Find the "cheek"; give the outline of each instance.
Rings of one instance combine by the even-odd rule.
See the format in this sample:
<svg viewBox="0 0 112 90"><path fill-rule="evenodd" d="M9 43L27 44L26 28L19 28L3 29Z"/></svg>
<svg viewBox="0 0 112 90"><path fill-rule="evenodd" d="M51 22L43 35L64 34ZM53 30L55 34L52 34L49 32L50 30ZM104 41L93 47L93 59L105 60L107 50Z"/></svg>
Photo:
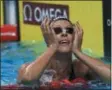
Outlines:
<svg viewBox="0 0 112 90"><path fill-rule="evenodd" d="M68 39L71 41L73 41L73 35L68 35Z"/></svg>
<svg viewBox="0 0 112 90"><path fill-rule="evenodd" d="M56 34L56 39L59 40L61 39L61 35L59 33L57 36Z"/></svg>

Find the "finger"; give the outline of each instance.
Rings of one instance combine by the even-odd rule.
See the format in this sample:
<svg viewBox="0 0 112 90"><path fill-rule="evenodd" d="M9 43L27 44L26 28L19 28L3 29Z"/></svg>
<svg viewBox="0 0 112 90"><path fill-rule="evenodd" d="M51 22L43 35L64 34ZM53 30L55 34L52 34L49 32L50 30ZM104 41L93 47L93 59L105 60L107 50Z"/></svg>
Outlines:
<svg viewBox="0 0 112 90"><path fill-rule="evenodd" d="M47 42L48 36L46 32L46 26L45 28L46 19L48 18L45 17L41 25L41 27L43 35L45 42Z"/></svg>
<svg viewBox="0 0 112 90"><path fill-rule="evenodd" d="M52 28L50 34L53 42L54 41L56 40L56 35L53 29Z"/></svg>
<svg viewBox="0 0 112 90"><path fill-rule="evenodd" d="M80 26L79 20L77 23L80 28L81 29L82 29L81 24Z"/></svg>
<svg viewBox="0 0 112 90"><path fill-rule="evenodd" d="M45 21L45 17L42 22L40 28L41 26L42 33L44 33L44 26L43 25Z"/></svg>
<svg viewBox="0 0 112 90"><path fill-rule="evenodd" d="M76 24L78 35L82 35L82 31L80 27L78 21Z"/></svg>
<svg viewBox="0 0 112 90"><path fill-rule="evenodd" d="M46 19L45 17L41 24L42 33L44 34L45 32L45 28L44 24L46 20Z"/></svg>
<svg viewBox="0 0 112 90"><path fill-rule="evenodd" d="M50 31L50 34L54 37L55 37L55 33L53 29Z"/></svg>
<svg viewBox="0 0 112 90"><path fill-rule="evenodd" d="M49 34L51 30L50 29L50 25L51 19L48 18L46 24L47 31Z"/></svg>
<svg viewBox="0 0 112 90"><path fill-rule="evenodd" d="M77 24L75 24L75 29L76 27L75 34L76 35L78 35L79 34L79 30Z"/></svg>
<svg viewBox="0 0 112 90"><path fill-rule="evenodd" d="M48 17L45 24L46 26L46 33L48 34L49 40L50 38L50 30L51 32L50 28L49 23L50 25L50 19Z"/></svg>
<svg viewBox="0 0 112 90"><path fill-rule="evenodd" d="M78 32L79 29L76 22L75 27L75 32Z"/></svg>
<svg viewBox="0 0 112 90"><path fill-rule="evenodd" d="M78 21L77 24L80 29L80 32L83 32L83 30L80 24L79 23Z"/></svg>
<svg viewBox="0 0 112 90"><path fill-rule="evenodd" d="M53 23L54 23L51 18L50 27L52 28L53 27Z"/></svg>
<svg viewBox="0 0 112 90"><path fill-rule="evenodd" d="M77 30L80 31L80 28L78 24L78 20L76 23Z"/></svg>
<svg viewBox="0 0 112 90"><path fill-rule="evenodd" d="M47 20L47 17L46 17L43 22L42 24L43 32L46 33L46 28L45 24Z"/></svg>
<svg viewBox="0 0 112 90"><path fill-rule="evenodd" d="M73 34L75 34L75 28L76 30L75 24L72 24L73 28Z"/></svg>
<svg viewBox="0 0 112 90"><path fill-rule="evenodd" d="M76 31L78 30L76 24L73 25L74 33L74 38L78 32Z"/></svg>
<svg viewBox="0 0 112 90"><path fill-rule="evenodd" d="M75 33L76 27L75 29L75 24L73 24L73 38L75 37Z"/></svg>
<svg viewBox="0 0 112 90"><path fill-rule="evenodd" d="M41 24L42 28L45 22L46 18L45 16Z"/></svg>
<svg viewBox="0 0 112 90"><path fill-rule="evenodd" d="M49 25L51 20L51 19L47 17L46 25Z"/></svg>
<svg viewBox="0 0 112 90"><path fill-rule="evenodd" d="M78 35L81 39L83 36L83 30L80 24L78 23L80 22L77 22L77 26L80 28L78 32Z"/></svg>
<svg viewBox="0 0 112 90"><path fill-rule="evenodd" d="M52 43L52 39L50 26L50 19L48 17L47 20L46 25L48 38L50 43Z"/></svg>

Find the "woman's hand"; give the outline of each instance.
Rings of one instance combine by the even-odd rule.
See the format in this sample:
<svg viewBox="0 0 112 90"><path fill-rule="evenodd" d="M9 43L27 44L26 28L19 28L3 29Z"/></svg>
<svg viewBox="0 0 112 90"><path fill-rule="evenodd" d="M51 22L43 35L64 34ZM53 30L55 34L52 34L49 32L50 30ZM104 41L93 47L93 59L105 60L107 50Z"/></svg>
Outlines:
<svg viewBox="0 0 112 90"><path fill-rule="evenodd" d="M50 24L51 21L47 16L43 21L41 25L42 32L44 37L45 41L46 42L48 47L52 47L56 49L57 49L58 45L58 41L56 40L56 36L53 30L52 29L51 25Z"/></svg>
<svg viewBox="0 0 112 90"><path fill-rule="evenodd" d="M72 49L74 53L78 50L79 51L81 51L82 42L83 38L83 30L79 23L80 22L75 22L77 23L73 26L74 28L74 38L73 45Z"/></svg>

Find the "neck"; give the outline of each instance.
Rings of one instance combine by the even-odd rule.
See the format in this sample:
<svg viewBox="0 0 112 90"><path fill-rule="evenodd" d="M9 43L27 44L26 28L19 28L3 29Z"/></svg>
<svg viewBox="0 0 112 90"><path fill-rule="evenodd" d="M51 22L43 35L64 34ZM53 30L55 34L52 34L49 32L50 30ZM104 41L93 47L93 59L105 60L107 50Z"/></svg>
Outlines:
<svg viewBox="0 0 112 90"><path fill-rule="evenodd" d="M68 62L72 62L72 53L71 52L67 53L56 52L54 56L53 55L54 60L57 60L64 63L65 61L65 63Z"/></svg>
<svg viewBox="0 0 112 90"><path fill-rule="evenodd" d="M58 77L57 75L57 80L59 80L60 78L60 80L65 78L69 78L69 75L71 71L72 57L72 53L68 52L70 53L64 53L56 52L54 56L53 57L53 61L52 59L53 63L51 64L53 64L52 68L55 70L56 70Z"/></svg>

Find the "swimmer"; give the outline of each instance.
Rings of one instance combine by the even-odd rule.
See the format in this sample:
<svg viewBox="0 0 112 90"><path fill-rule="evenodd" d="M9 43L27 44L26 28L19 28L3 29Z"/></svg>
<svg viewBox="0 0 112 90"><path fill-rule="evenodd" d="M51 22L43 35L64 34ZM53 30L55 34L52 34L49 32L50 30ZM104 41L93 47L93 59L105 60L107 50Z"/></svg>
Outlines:
<svg viewBox="0 0 112 90"><path fill-rule="evenodd" d="M100 77L103 81L108 82L110 82L110 66L103 63L102 61L95 58L89 56L83 53L81 48L83 39L83 29L79 23L80 22L76 22L73 26L72 22L67 19L63 17L59 17L52 20L46 17L41 24L41 28L45 41L47 45L47 48L43 54L39 56L36 60L31 63L22 65L20 69L19 70L18 81L21 83L25 81L29 81L30 82L36 80L38 80L42 83L46 83L50 82L55 81L66 79L72 80L78 77L81 77L87 79L87 80L91 80L96 78L96 75ZM72 57L72 53L77 59L73 60Z"/></svg>

